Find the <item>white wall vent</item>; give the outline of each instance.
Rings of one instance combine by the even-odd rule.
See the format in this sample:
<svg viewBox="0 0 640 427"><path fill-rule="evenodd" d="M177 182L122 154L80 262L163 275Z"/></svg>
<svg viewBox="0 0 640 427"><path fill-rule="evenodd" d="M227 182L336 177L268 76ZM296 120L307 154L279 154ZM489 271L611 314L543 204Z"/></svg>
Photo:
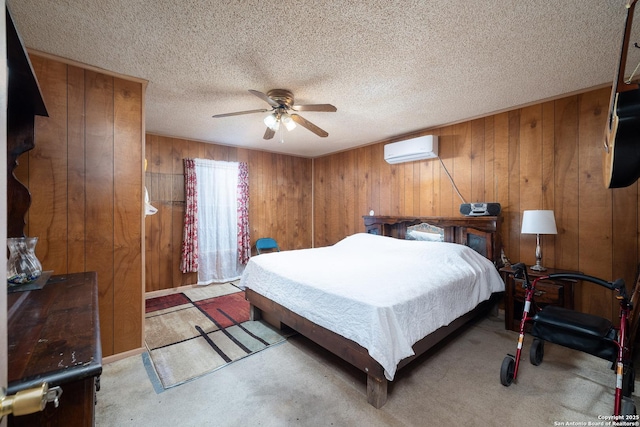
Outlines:
<svg viewBox="0 0 640 427"><path fill-rule="evenodd" d="M384 158L387 163L392 164L400 163L432 158L438 157L438 136L429 135L419 137L394 143L384 145Z"/></svg>

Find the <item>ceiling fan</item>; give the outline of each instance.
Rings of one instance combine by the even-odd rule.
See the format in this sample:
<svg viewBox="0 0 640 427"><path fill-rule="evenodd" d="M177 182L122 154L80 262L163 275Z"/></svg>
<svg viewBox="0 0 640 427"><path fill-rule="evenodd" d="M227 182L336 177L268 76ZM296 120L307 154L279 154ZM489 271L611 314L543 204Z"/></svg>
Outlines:
<svg viewBox="0 0 640 427"><path fill-rule="evenodd" d="M314 124L294 112L301 111L333 112L337 111L336 107L330 104L317 104L295 105L293 95L290 91L283 89L274 89L269 91L265 94L256 90L249 90L249 92L268 103L271 107L271 114L264 118L264 122L267 127L263 139L272 139L281 124L289 130L295 129L296 123L302 126L321 137L327 137L328 133ZM267 108L215 115L212 118L217 118L247 114L266 112L270 110Z"/></svg>

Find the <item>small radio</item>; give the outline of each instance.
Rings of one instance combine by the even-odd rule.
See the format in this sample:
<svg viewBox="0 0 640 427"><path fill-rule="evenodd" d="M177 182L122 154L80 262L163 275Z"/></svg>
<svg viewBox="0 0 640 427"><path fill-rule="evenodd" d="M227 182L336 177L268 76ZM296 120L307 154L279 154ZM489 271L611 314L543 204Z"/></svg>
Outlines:
<svg viewBox="0 0 640 427"><path fill-rule="evenodd" d="M465 216L498 216L501 211L501 205L498 203L465 203L460 205L460 213Z"/></svg>

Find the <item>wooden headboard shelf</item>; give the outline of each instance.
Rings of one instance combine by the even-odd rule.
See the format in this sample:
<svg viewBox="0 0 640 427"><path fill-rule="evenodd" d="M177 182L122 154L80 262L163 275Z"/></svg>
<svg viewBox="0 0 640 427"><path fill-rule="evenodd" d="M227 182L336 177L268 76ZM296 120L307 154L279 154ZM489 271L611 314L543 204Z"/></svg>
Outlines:
<svg viewBox="0 0 640 427"><path fill-rule="evenodd" d="M453 217L419 217L397 216L363 216L366 233L382 235L401 239L405 239L408 227L424 223L439 227L444 230L444 241L463 244L471 247L492 261L497 267L501 266L501 240L500 236L501 216Z"/></svg>

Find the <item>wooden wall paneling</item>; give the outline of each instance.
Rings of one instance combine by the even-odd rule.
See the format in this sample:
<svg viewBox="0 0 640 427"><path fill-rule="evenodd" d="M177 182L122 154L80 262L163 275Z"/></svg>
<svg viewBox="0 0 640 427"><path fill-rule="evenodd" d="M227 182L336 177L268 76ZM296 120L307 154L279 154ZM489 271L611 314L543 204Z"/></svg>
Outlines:
<svg viewBox="0 0 640 427"><path fill-rule="evenodd" d="M157 261L157 253L153 253L156 246L157 236L157 220L156 215L145 217L145 243L144 247L145 255L145 292L150 292L159 289L155 289L155 285L159 282L158 278Z"/></svg>
<svg viewBox="0 0 640 427"><path fill-rule="evenodd" d="M380 188L379 186L380 198L380 209L384 214L391 215L393 214L393 210L392 191L391 187L392 181L392 170L396 169L398 165L391 165L384 160L384 144L378 144L381 148L381 155L374 158L373 161L378 163L378 169L379 173L378 177Z"/></svg>
<svg viewBox="0 0 640 427"><path fill-rule="evenodd" d="M572 96L555 101L554 140L554 179L555 199L554 210L558 231L555 242L555 265L565 269L579 271L579 231L578 222L579 210L578 129L578 96ZM581 288L577 288L575 302L581 301Z"/></svg>
<svg viewBox="0 0 640 427"><path fill-rule="evenodd" d="M344 176L343 172L344 168L344 153L338 153L337 155L332 157L331 170L332 181L335 185L334 190L330 192L330 198L329 205L331 208L331 219L329 227L330 233L329 244L333 244L338 241L344 232L345 227L343 225L346 208L344 204L344 195L346 190Z"/></svg>
<svg viewBox="0 0 640 427"><path fill-rule="evenodd" d="M337 242L342 232L341 224L343 219L341 210L343 182L340 178L339 154L331 157L330 164L330 190L327 196L327 205L328 209L327 214L328 229L327 244L331 245Z"/></svg>
<svg viewBox="0 0 640 427"><path fill-rule="evenodd" d="M264 214L265 216L267 227L264 231L265 235L277 238L279 217L278 195L280 190L278 187L277 177L279 173L277 159L279 155L274 153L269 153L266 157L265 169L264 170L268 176L268 180L265 189L267 189L265 196L266 201ZM289 249L287 242L283 241L283 247L286 251Z"/></svg>
<svg viewBox="0 0 640 427"><path fill-rule="evenodd" d="M30 186L31 200L29 223L29 233L38 238L36 253L45 270L52 270L56 273L65 274L67 270L67 157L59 154L66 153L67 135L67 64L38 57L32 62L41 84L43 97L50 111L48 117L35 116L35 134L39 143L29 153L29 179L39 184Z"/></svg>
<svg viewBox="0 0 640 427"><path fill-rule="evenodd" d="M213 144L203 144L204 149L204 153L205 153L203 157L205 159L218 160L223 160L219 158L218 159L219 152L218 154L217 146Z"/></svg>
<svg viewBox="0 0 640 427"><path fill-rule="evenodd" d="M14 177L28 189L29 187L29 159L30 151L27 151L18 157L17 161L17 165L14 169L13 173ZM25 236L31 236L29 228L29 210L25 213L24 220L25 224L23 230ZM35 121L34 132L37 127L37 125ZM35 138L37 142L38 137L36 134ZM5 194L7 191L5 189Z"/></svg>
<svg viewBox="0 0 640 427"><path fill-rule="evenodd" d="M227 147L227 155L228 161L235 161L239 162L241 161L239 155L239 148L237 147L229 147L231 146Z"/></svg>
<svg viewBox="0 0 640 427"><path fill-rule="evenodd" d="M354 161L355 177L355 189L357 202L353 220L357 226L356 231L361 232L365 231L364 225L361 216L368 215L371 209L370 200L371 189L370 178L370 169L369 171L371 149L365 147L356 148Z"/></svg>
<svg viewBox="0 0 640 427"><path fill-rule="evenodd" d="M154 152L154 172L158 179L153 181L155 185L154 192L154 199L152 205L158 209L158 213L155 216L158 222L157 246L158 252L158 271L159 279L158 288L164 289L173 287L173 270L176 268L173 263L173 233L172 229L173 211L173 157L172 153L173 149L173 139L165 136L159 136L157 139L157 145Z"/></svg>
<svg viewBox="0 0 640 427"><path fill-rule="evenodd" d="M324 172L321 178L325 184L323 189L320 193L321 197L317 201L318 205L316 221L322 225L320 229L322 233L320 237L316 242L316 246L324 246L332 244L331 237L333 225L335 221L334 210L335 210L334 199L336 188L335 188L337 181L334 174L333 166L335 156L330 156L325 159Z"/></svg>
<svg viewBox="0 0 640 427"><path fill-rule="evenodd" d="M548 208L543 206L542 185L542 163L543 159L542 128L542 111L541 104L521 109L519 124L520 128L519 140L528 142L520 146L519 157L519 198L521 211ZM529 265L535 263L535 257L536 235L520 234L520 261ZM548 236L541 236L542 251L543 255L542 265L554 267L548 263L549 258L544 249L548 246L547 242Z"/></svg>
<svg viewBox="0 0 640 427"><path fill-rule="evenodd" d="M261 229L261 217L260 213L263 208L264 203L261 198L261 191L263 187L262 170L262 157L260 152L255 152L251 154L248 161L250 186L249 189L250 194L249 213L250 218L249 223L251 234L252 246L258 238L263 237L258 234Z"/></svg>
<svg viewBox="0 0 640 427"><path fill-rule="evenodd" d="M87 270L97 272L99 292L99 305L102 351L105 356L114 354L114 287L114 175L114 146L113 123L114 119L113 78L90 70L86 70L85 100L86 104L86 185L87 196L86 207L87 239Z"/></svg>
<svg viewBox="0 0 640 427"><path fill-rule="evenodd" d="M251 153L251 150L244 148L238 148L236 151L236 161L243 162L244 162L248 164Z"/></svg>
<svg viewBox="0 0 640 427"><path fill-rule="evenodd" d="M512 262L524 261L532 264L535 258L535 236L520 236L522 209L554 209L559 235L543 237L544 264L552 267L575 270L612 279L614 275L630 275L640 257L640 241L637 223L640 219L637 184L633 188L611 191L603 188L601 174L600 145L609 90L605 89L530 106L461 124L432 129L429 133L440 135L440 154L459 187L470 188L471 194L464 197L501 203L503 216L502 235L506 254ZM385 214L395 210L401 215L412 215L417 210L419 215L457 215L459 203L450 183L439 162L422 161L391 166L381 163L383 142L353 150L354 160L350 161L345 153L314 159L315 171L314 177L316 212L319 212L318 203L335 191L347 191L346 186L337 185L332 179L340 180L334 161L341 166L352 163L356 171L356 180L363 180L357 175L369 170L367 210L374 209L377 214ZM610 317L613 309L611 296L600 295L586 283L576 289L576 308ZM331 218L329 210L326 216L316 215L316 241L344 238L331 230L348 226L341 221L361 221L361 215L355 212L351 218ZM336 209L342 208L328 196L326 206ZM470 129L470 150L466 145L468 129ZM362 158L361 152L371 156L370 162ZM388 195L393 199L391 203L384 202ZM392 192L403 194L399 200ZM358 198L357 211L363 202Z"/></svg>
<svg viewBox="0 0 640 427"><path fill-rule="evenodd" d="M610 190L612 194L612 207L614 214L614 219L612 223L612 271L610 277L602 277L607 280L614 280L618 278L623 278L630 293L634 284L638 265L637 261L638 257L637 235L628 231L638 228L638 218L637 203L631 203L629 202L637 200L638 188L638 184L635 183L628 187ZM612 318L614 321L618 318L619 304L616 300L612 298Z"/></svg>
<svg viewBox="0 0 640 427"><path fill-rule="evenodd" d="M442 168L439 159L434 159L427 162L422 162L420 170L421 180L420 215L433 216L437 216L439 212L439 203L441 195L441 185L451 185L446 177L441 174ZM442 134L442 129L437 129L430 133L436 135L440 138ZM442 184L442 179L446 179L446 184ZM440 153L440 141L439 139L439 155ZM423 187L425 191L421 191Z"/></svg>
<svg viewBox="0 0 640 427"><path fill-rule="evenodd" d="M522 253L520 245L522 208L520 197L520 179L521 174L520 165L520 110L508 112L508 176L507 180L508 190L508 204L510 208L504 218L508 226L508 241L503 240L504 244L510 249L512 262L524 262L524 258L527 254Z"/></svg>
<svg viewBox="0 0 640 427"><path fill-rule="evenodd" d="M400 183L401 189L398 191L400 200L400 207L399 212L403 213L407 213L407 215L413 215L418 210L419 204L419 193L415 192L416 187L419 189L420 182L419 177L419 172L420 162L409 162L402 165L401 179Z"/></svg>
<svg viewBox="0 0 640 427"><path fill-rule="evenodd" d="M587 274L603 278L610 278L612 274L612 200L611 191L605 188L602 181L601 141L605 124L609 94L609 90L586 93L578 96L579 120L579 230L580 270ZM583 311L604 316L613 319L611 307L612 292L594 284L584 283L581 302Z"/></svg>
<svg viewBox="0 0 640 427"><path fill-rule="evenodd" d="M509 258L511 262L518 262L519 258L519 246L511 246L511 227L510 223L511 219L518 210L518 206L512 206L509 196L510 157L509 156L509 124L510 122L508 113L502 113L494 116L493 125L494 169L495 181L495 197L493 200L501 203L503 221L501 227L501 232L502 242L505 254Z"/></svg>
<svg viewBox="0 0 640 427"><path fill-rule="evenodd" d="M287 161L287 156L278 154L274 156L275 165L274 168L275 178L275 198L273 206L275 209L275 226L272 235L280 244L288 248L293 248L292 239L289 235L289 215L290 209L288 208L289 198L288 188L287 184L289 171L290 166Z"/></svg>
<svg viewBox="0 0 640 427"><path fill-rule="evenodd" d="M471 127L470 132L470 151L469 155L470 169L470 200L477 202L484 202L491 201L494 199L486 199L486 192L487 184L485 181L485 168L486 164L485 159L485 119L476 119L470 123Z"/></svg>
<svg viewBox="0 0 640 427"><path fill-rule="evenodd" d="M375 215L382 215L389 214L384 209L380 191L381 183L381 169L382 163L386 163L384 160L384 144L377 143L369 146L370 152L370 164L369 168L370 178L370 191L371 189L370 200L371 210L374 210Z"/></svg>
<svg viewBox="0 0 640 427"><path fill-rule="evenodd" d="M550 209L554 210L554 218L556 209L555 198L555 132L555 113L554 101L542 103L542 113L540 125L542 129L542 139L541 143L542 147L542 156L541 160L542 168L541 186L542 196L542 205L544 209ZM543 251L543 255L549 267L556 267L555 261L556 259L555 252L557 235L546 236L546 244ZM556 225L558 228L558 220L556 217Z"/></svg>
<svg viewBox="0 0 640 427"><path fill-rule="evenodd" d="M114 323L114 353L120 353L141 346L143 338L142 294L143 290L142 277L142 247L143 187L142 176L143 172L142 95L142 84L135 82L114 78L114 242L114 302L113 315L118 321Z"/></svg>
<svg viewBox="0 0 640 427"><path fill-rule="evenodd" d="M299 158L295 168L296 174L304 185L297 189L298 196L301 201L299 205L298 212L297 223L300 229L299 243L296 249L309 248L313 246L313 237L314 229L312 224L313 218L312 212L313 206L313 168L311 159ZM301 182L296 178L296 182Z"/></svg>
<svg viewBox="0 0 640 427"><path fill-rule="evenodd" d="M555 113L555 103L551 101L542 104L542 115L540 124L542 128L542 157L541 161L542 165L542 181L541 186L543 201L543 206L547 209L554 209L555 207Z"/></svg>
<svg viewBox="0 0 640 427"><path fill-rule="evenodd" d="M41 238L43 253L39 255L45 269L52 269L56 275L84 271L96 271L98 276L100 318L103 355L108 356L117 351L128 351L141 346L141 278L142 272L141 231L141 187L142 83L119 82L120 88L127 87L127 91L114 94L114 77L57 60L32 55L32 62L45 97L50 117L37 124L35 147L22 164L31 166L20 170L34 195L28 227ZM119 147L114 144L126 138L128 153L124 161L116 161ZM135 126L137 138L132 145L126 136ZM129 90L135 92L135 106L128 105L132 97L123 96ZM132 108L137 110L137 119L123 113ZM123 285L122 293L116 294L116 288ZM128 178L132 172L128 167L133 167L133 179ZM119 273L118 284L113 283ZM122 333L114 334L117 327Z"/></svg>
<svg viewBox="0 0 640 427"><path fill-rule="evenodd" d="M315 164L314 171L316 184L314 188L315 195L315 230L316 236L314 236L315 241L314 246L325 246L329 244L330 217L331 206L329 205L331 192L330 185L331 163L332 155L321 159L314 159Z"/></svg>
<svg viewBox="0 0 640 427"><path fill-rule="evenodd" d="M85 209L86 200L85 177L85 103L84 99L85 89L84 69L69 65L67 69L68 87L67 96L68 100L67 171L67 224L68 228L67 245L68 256L67 261L67 273L86 272L86 238Z"/></svg>
<svg viewBox="0 0 640 427"><path fill-rule="evenodd" d="M354 150L349 150L341 154L342 159L340 172L342 179L344 189L342 201L342 210L344 217L342 233L346 236L356 233L356 222L348 219L355 219L356 207L355 179L354 156Z"/></svg>
<svg viewBox="0 0 640 427"><path fill-rule="evenodd" d="M259 195L260 196L259 201L256 205L255 217L250 218L250 221L257 220L256 234L255 239L263 237L268 237L271 233L271 215L270 211L273 207L270 202L272 193L271 188L272 179L271 172L271 154L262 152L258 154L259 161L260 159L258 170L261 180L261 185Z"/></svg>
<svg viewBox="0 0 640 427"><path fill-rule="evenodd" d="M304 182L304 178L298 169L300 163L298 159L291 156L283 156L284 166L285 164L284 175L284 183L286 204L284 222L283 227L287 234L290 248L296 249L301 247L301 240L306 230L302 229L303 225L299 220L301 213L301 206L303 206L302 193L299 186Z"/></svg>
<svg viewBox="0 0 640 427"><path fill-rule="evenodd" d="M497 193L497 182L495 170L495 146L494 123L494 115L483 119L483 129L484 133L483 138L483 145L482 152L484 163L484 184L482 201L493 202L499 200L496 195Z"/></svg>
<svg viewBox="0 0 640 427"><path fill-rule="evenodd" d="M413 183L412 187L413 193L413 211L411 215L419 216L421 215L428 216L433 212L434 206L433 200L434 198L434 186L435 186L433 174L434 166L440 162L436 159L433 160L417 162L414 166Z"/></svg>
<svg viewBox="0 0 640 427"><path fill-rule="evenodd" d="M271 164L271 153L260 153L260 159L261 161L259 170L261 175L262 181L261 191L260 195L261 197L259 209L257 212L259 220L259 225L257 239L263 237L270 237L272 228L271 211L274 207L271 203L272 199L272 176L273 170Z"/></svg>
<svg viewBox="0 0 640 427"><path fill-rule="evenodd" d="M447 170L456 185L454 172L455 140L452 126L448 126L443 128L439 138L439 155L444 165L440 164L439 171L440 179L439 198L434 200L437 216L452 216L454 212L452 207L454 198L458 197L446 172ZM467 198L463 195L465 199Z"/></svg>
<svg viewBox="0 0 640 427"><path fill-rule="evenodd" d="M409 215L418 215L418 211L420 199L419 195L420 183L420 162L411 162L404 165L403 182L403 193L401 196L403 203L403 207L402 212L406 212Z"/></svg>
<svg viewBox="0 0 640 427"><path fill-rule="evenodd" d="M459 190L463 198L467 202L471 202L480 201L473 198L472 187L472 140L471 132L472 126L472 122L465 122L453 126L454 155L453 158L453 170L450 171ZM456 215L459 211L459 206L462 201L457 193L452 195L451 215Z"/></svg>
<svg viewBox="0 0 640 427"><path fill-rule="evenodd" d="M156 291L160 289L160 273L159 269L160 259L160 221L159 217L162 213L159 208L159 201L157 188L158 180L155 166L158 149L158 138L152 134L145 137L145 154L147 161L147 170L145 174L145 184L149 195L150 203L159 210L155 215L145 217L145 288L146 292Z"/></svg>
<svg viewBox="0 0 640 427"><path fill-rule="evenodd" d="M289 248L296 248L298 243L294 233L294 228L296 224L297 210L297 206L301 201L295 198L295 187L293 173L294 157L286 155L281 155L278 160L283 166L281 173L282 185L279 190L284 193L282 198L284 202L279 208L282 213L279 217L278 234L284 234Z"/></svg>
<svg viewBox="0 0 640 427"><path fill-rule="evenodd" d="M304 234L301 239L299 249L305 248L309 248L313 246L313 237L312 217L311 212L313 204L313 173L312 160L300 158L299 160L302 164L295 168L298 174L302 176L304 185L298 189L302 203L299 208L299 214L298 221L301 229L304 230Z"/></svg>
<svg viewBox="0 0 640 427"><path fill-rule="evenodd" d="M389 206L389 211L390 215L398 215L402 208L401 196L404 195L403 186L404 183L403 178L403 173L405 165L406 164L400 163L401 164L389 165L389 174L387 183Z"/></svg>
<svg viewBox="0 0 640 427"><path fill-rule="evenodd" d="M325 176L327 169L326 165L328 157L321 158L312 159L313 165L313 201L312 205L313 213L313 224L314 234L312 237L314 247L321 246L326 234L325 208L326 186L326 176Z"/></svg>

